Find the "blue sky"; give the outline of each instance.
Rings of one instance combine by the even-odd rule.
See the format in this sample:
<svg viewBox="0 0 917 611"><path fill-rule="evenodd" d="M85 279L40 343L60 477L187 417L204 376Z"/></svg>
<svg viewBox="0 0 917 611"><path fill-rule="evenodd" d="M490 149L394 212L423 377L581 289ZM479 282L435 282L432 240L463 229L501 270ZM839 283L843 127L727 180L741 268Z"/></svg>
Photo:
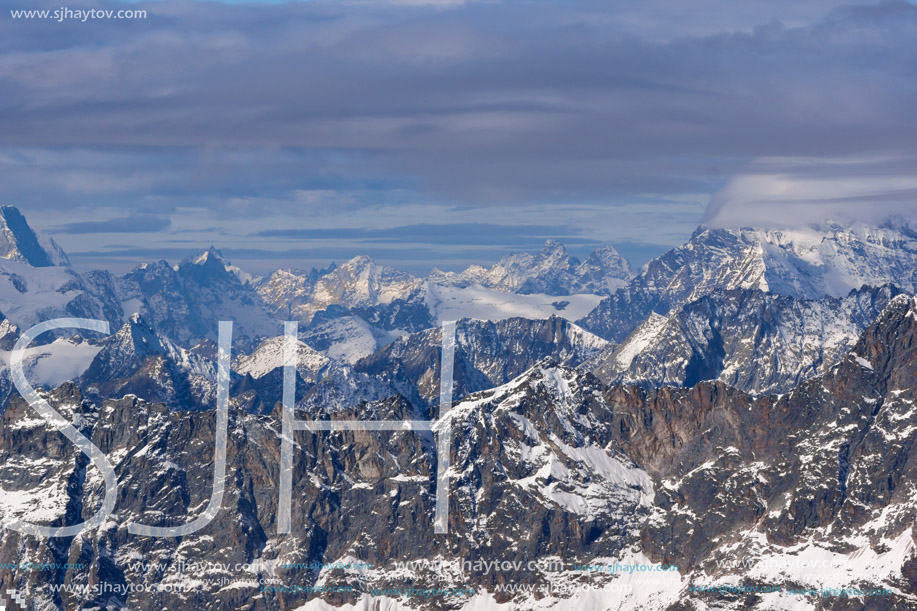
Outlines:
<svg viewBox="0 0 917 611"><path fill-rule="evenodd" d="M279 266L310 267L362 253L415 272L490 262L507 251L536 249L548 236L562 240L578 255L609 241L637 264L685 240L698 224L774 224L812 222L833 216L877 222L890 215L913 215L917 172L917 8L905 2L664 0L578 1L212 3L165 0L130 4L149 11L147 20L81 23L0 19L0 202L18 205L36 226L51 232L79 264L125 268L152 257L175 259L215 243L239 265L261 272ZM9 8L61 7L61 3L13 0ZM125 3L87 0L69 7L123 7Z"/></svg>

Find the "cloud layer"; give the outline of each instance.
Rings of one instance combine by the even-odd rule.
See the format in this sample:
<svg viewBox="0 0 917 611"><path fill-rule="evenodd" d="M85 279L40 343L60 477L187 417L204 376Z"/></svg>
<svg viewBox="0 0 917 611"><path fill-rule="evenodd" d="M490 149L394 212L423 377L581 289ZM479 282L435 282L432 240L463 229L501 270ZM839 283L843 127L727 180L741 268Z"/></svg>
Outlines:
<svg viewBox="0 0 917 611"><path fill-rule="evenodd" d="M862 157L825 159L799 158L768 158L756 160L745 168L714 196L703 220L706 225L715 226L778 227L822 224L827 221L879 224L889 221L917 222L917 157Z"/></svg>
<svg viewBox="0 0 917 611"><path fill-rule="evenodd" d="M137 218L161 218L162 241L137 247L171 247L184 217L222 230L250 249L272 248L259 233L273 229L347 229L347 217L359 212L360 230L381 231L416 223L480 223L482 209L510 208L518 226L558 225L561 232L595 239L669 245L689 233L711 195L727 183L708 213L707 220L756 219L751 211L775 205L775 195L790 184L806 192L780 201L898 195L883 209L905 204L910 183L903 179L917 138L917 7L902 1L850 6L829 0L752 2L654 0L622 3L590 1L479 2L420 5L325 2L225 5L170 0L130 5L150 11L147 21L58 23L0 18L0 200L59 217L64 230L84 236L94 227L103 235ZM661 219L669 209L673 218L650 229L621 227L619 210L640 205ZM426 217L407 221L380 213L381 209L429 205ZM841 170L851 157L874 174L847 179ZM245 233L236 223L253 216L273 220ZM607 213L564 215L571 204ZM755 160L781 160L779 170L762 170ZM13 1L11 8L35 8L44 3ZM796 202L820 218L813 202ZM301 235L309 248L322 237Z"/></svg>

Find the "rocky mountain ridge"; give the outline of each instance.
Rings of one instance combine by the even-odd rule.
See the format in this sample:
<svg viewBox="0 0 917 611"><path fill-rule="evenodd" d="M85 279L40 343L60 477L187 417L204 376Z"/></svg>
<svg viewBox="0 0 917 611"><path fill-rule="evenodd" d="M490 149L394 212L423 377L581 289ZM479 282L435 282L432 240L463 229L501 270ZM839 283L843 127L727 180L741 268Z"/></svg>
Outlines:
<svg viewBox="0 0 917 611"><path fill-rule="evenodd" d="M521 294L542 293L553 295L566 295L578 293L606 294L625 283L632 275L629 263L617 253L612 246L606 245L592 252L584 262L570 256L563 245L555 240L548 240L540 252L533 255L528 253L517 253L505 256L489 269L481 266L471 266L460 273L446 272L434 269L428 278L432 283L463 287L475 285Z"/></svg>
<svg viewBox="0 0 917 611"><path fill-rule="evenodd" d="M593 371L607 382L627 383L647 387L670 385L691 387L703 380L718 380L751 393L788 392L805 380L825 372L846 355L862 333L901 291L892 285L879 288L863 287L842 298L803 299L763 292L757 289L736 289L714 292L677 308L666 316L654 313L624 340L594 365Z"/></svg>
<svg viewBox="0 0 917 611"><path fill-rule="evenodd" d="M582 604L665 611L684 609L862 608L864 597L792 594L798 589L865 588L889 591L865 600L884 609L908 609L917 603L914 521L917 517L917 412L913 410L917 361L917 299L904 295L893 298L844 360L787 394L752 396L719 382L703 382L689 389L606 386L591 374L544 359L503 385L466 396L445 417L452 429L449 534L435 535L432 529L436 465L435 439L427 433L301 432L294 473L293 534L276 534L279 408L264 414L246 413L234 397L229 422L229 474L223 508L209 527L183 540L141 538L126 533L128 520L165 524L187 520L209 493L214 429L212 412L170 411L133 396L94 403L69 384L46 395L112 459L122 482L116 512L103 528L53 547L7 531L2 538L4 557L83 565L84 569L0 574L1 585L27 589L35 602L50 608L120 604L210 608L318 608L322 605L383 604L388 608L565 608ZM41 505L43 520L70 524L93 512L101 497L100 479L38 422L18 397L1 419L2 489L21 491L4 515ZM412 409L397 395L331 414L301 402L298 417L350 420L405 418ZM609 586L630 582L626 575L581 568L611 566L616 562L659 563L679 570L639 582L639 596L627 596ZM177 589L142 598L116 594L115 584L162 583L194 585L191 594ZM200 558L252 567L241 572L219 568L190 576L181 564ZM567 586L573 595L533 597L506 584ZM111 583L105 596L71 589L55 595L51 584ZM464 588L465 595L426 597L404 596L407 588ZM308 588L338 588L338 592L315 598ZM484 560L500 563L500 570L476 570ZM261 583L300 584L301 588L263 588Z"/></svg>
<svg viewBox="0 0 917 611"><path fill-rule="evenodd" d="M907 225L876 227L857 225L849 228L830 223L821 229L774 230L698 228L688 242L649 262L643 271L609 297L578 323L586 329L611 341L620 342L653 312L664 316L683 305L717 291L736 289L752 289L802 299L820 299L826 296L839 298L865 285L873 287L893 284L910 293L917 292L917 274L914 262L917 257L917 233Z"/></svg>

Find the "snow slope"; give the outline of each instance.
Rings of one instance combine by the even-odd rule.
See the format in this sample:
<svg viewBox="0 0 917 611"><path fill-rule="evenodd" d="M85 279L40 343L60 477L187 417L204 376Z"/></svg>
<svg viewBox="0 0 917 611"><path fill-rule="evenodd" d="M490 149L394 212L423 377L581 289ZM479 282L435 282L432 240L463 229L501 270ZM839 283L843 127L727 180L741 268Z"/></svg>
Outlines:
<svg viewBox="0 0 917 611"><path fill-rule="evenodd" d="M479 285L470 286L464 288L431 284L426 285L426 303L438 321L467 318L496 321L517 317L541 319L555 315L572 321L582 318L598 305L602 298L598 295L586 294L563 296L540 294L523 295L485 288Z"/></svg>

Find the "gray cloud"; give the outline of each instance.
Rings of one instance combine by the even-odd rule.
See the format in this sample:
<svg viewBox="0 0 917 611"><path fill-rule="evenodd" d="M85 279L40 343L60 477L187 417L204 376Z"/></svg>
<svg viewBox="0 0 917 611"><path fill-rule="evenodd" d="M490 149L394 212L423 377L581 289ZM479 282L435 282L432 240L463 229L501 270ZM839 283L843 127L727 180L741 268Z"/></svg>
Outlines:
<svg viewBox="0 0 917 611"><path fill-rule="evenodd" d="M70 234L132 233L155 233L164 231L170 228L171 220L165 217L149 215L134 215L126 217L99 221L83 221L66 224L54 228L55 233Z"/></svg>
<svg viewBox="0 0 917 611"><path fill-rule="evenodd" d="M452 245L500 245L504 248L538 248L546 238L558 237L561 233L566 234L565 241L568 245L598 245L598 240L569 236L580 232L576 228L553 225L519 225L515 226L483 223L450 223L446 224L419 224L377 229L361 228L326 228L273 229L257 232L259 237L307 240L355 240L367 243L402 243Z"/></svg>
<svg viewBox="0 0 917 611"><path fill-rule="evenodd" d="M917 8L903 2L835 10L809 27L761 26L755 20L787 10L787 5L747 15L746 30L674 39L672 20L659 19L642 39L628 34L626 18L594 2L536 3L470 4L447 11L407 7L375 8L324 3L208 8L188 3L151 3L149 23L115 24L98 25L88 34L84 24L60 24L59 38L40 47L23 41L23 34L42 25L4 20L5 52L0 59L0 78L9 84L0 121L0 143L8 146L181 147L257 151L270 157L283 148L315 151L311 160L299 158L300 168L319 157L330 171L356 181L372 167L444 196L494 203L554 195L623 195L647 186L670 192L694 188L711 164L728 173L736 161L764 155L834 155L910 146L914 139L915 99L908 75L917 53ZM215 173L241 171L250 186L241 155L199 162L194 177L206 184Z"/></svg>
<svg viewBox="0 0 917 611"><path fill-rule="evenodd" d="M677 243L699 219L666 202L711 195L741 171L716 197L706 220L771 218L748 212L766 207L751 192L750 175L791 175L794 186L821 184L818 173L843 178L832 166L859 157L858 170L878 177L853 193L814 197L889 197L888 208L906 204L909 186L889 186L900 175L917 140L917 92L912 79L917 53L917 8L903 1L851 6L833 0L752 2L651 0L639 3L611 3L592 0L466 3L445 8L377 3L304 2L275 5L226 5L169 1L136 4L151 12L148 21L127 23L53 24L0 18L0 199L30 210L78 215L59 221L79 228L79 216L105 207L125 215L171 215L173 223L188 210L206 210L211 225L234 218L273 219L274 228L314 227L311 219L350 210L372 232L396 224L380 216L379 206L462 205L468 212L448 223L479 223L481 208L520 207L542 203L555 213L566 204L603 202L608 219L579 217L581 231L608 226L623 207L652 200L660 204L655 234L632 234L630 242ZM782 160L778 173L747 166L754 159ZM816 204L795 195L782 203L811 211ZM33 8L45 3L14 0L11 5ZM788 167L802 158L823 161Z"/></svg>

